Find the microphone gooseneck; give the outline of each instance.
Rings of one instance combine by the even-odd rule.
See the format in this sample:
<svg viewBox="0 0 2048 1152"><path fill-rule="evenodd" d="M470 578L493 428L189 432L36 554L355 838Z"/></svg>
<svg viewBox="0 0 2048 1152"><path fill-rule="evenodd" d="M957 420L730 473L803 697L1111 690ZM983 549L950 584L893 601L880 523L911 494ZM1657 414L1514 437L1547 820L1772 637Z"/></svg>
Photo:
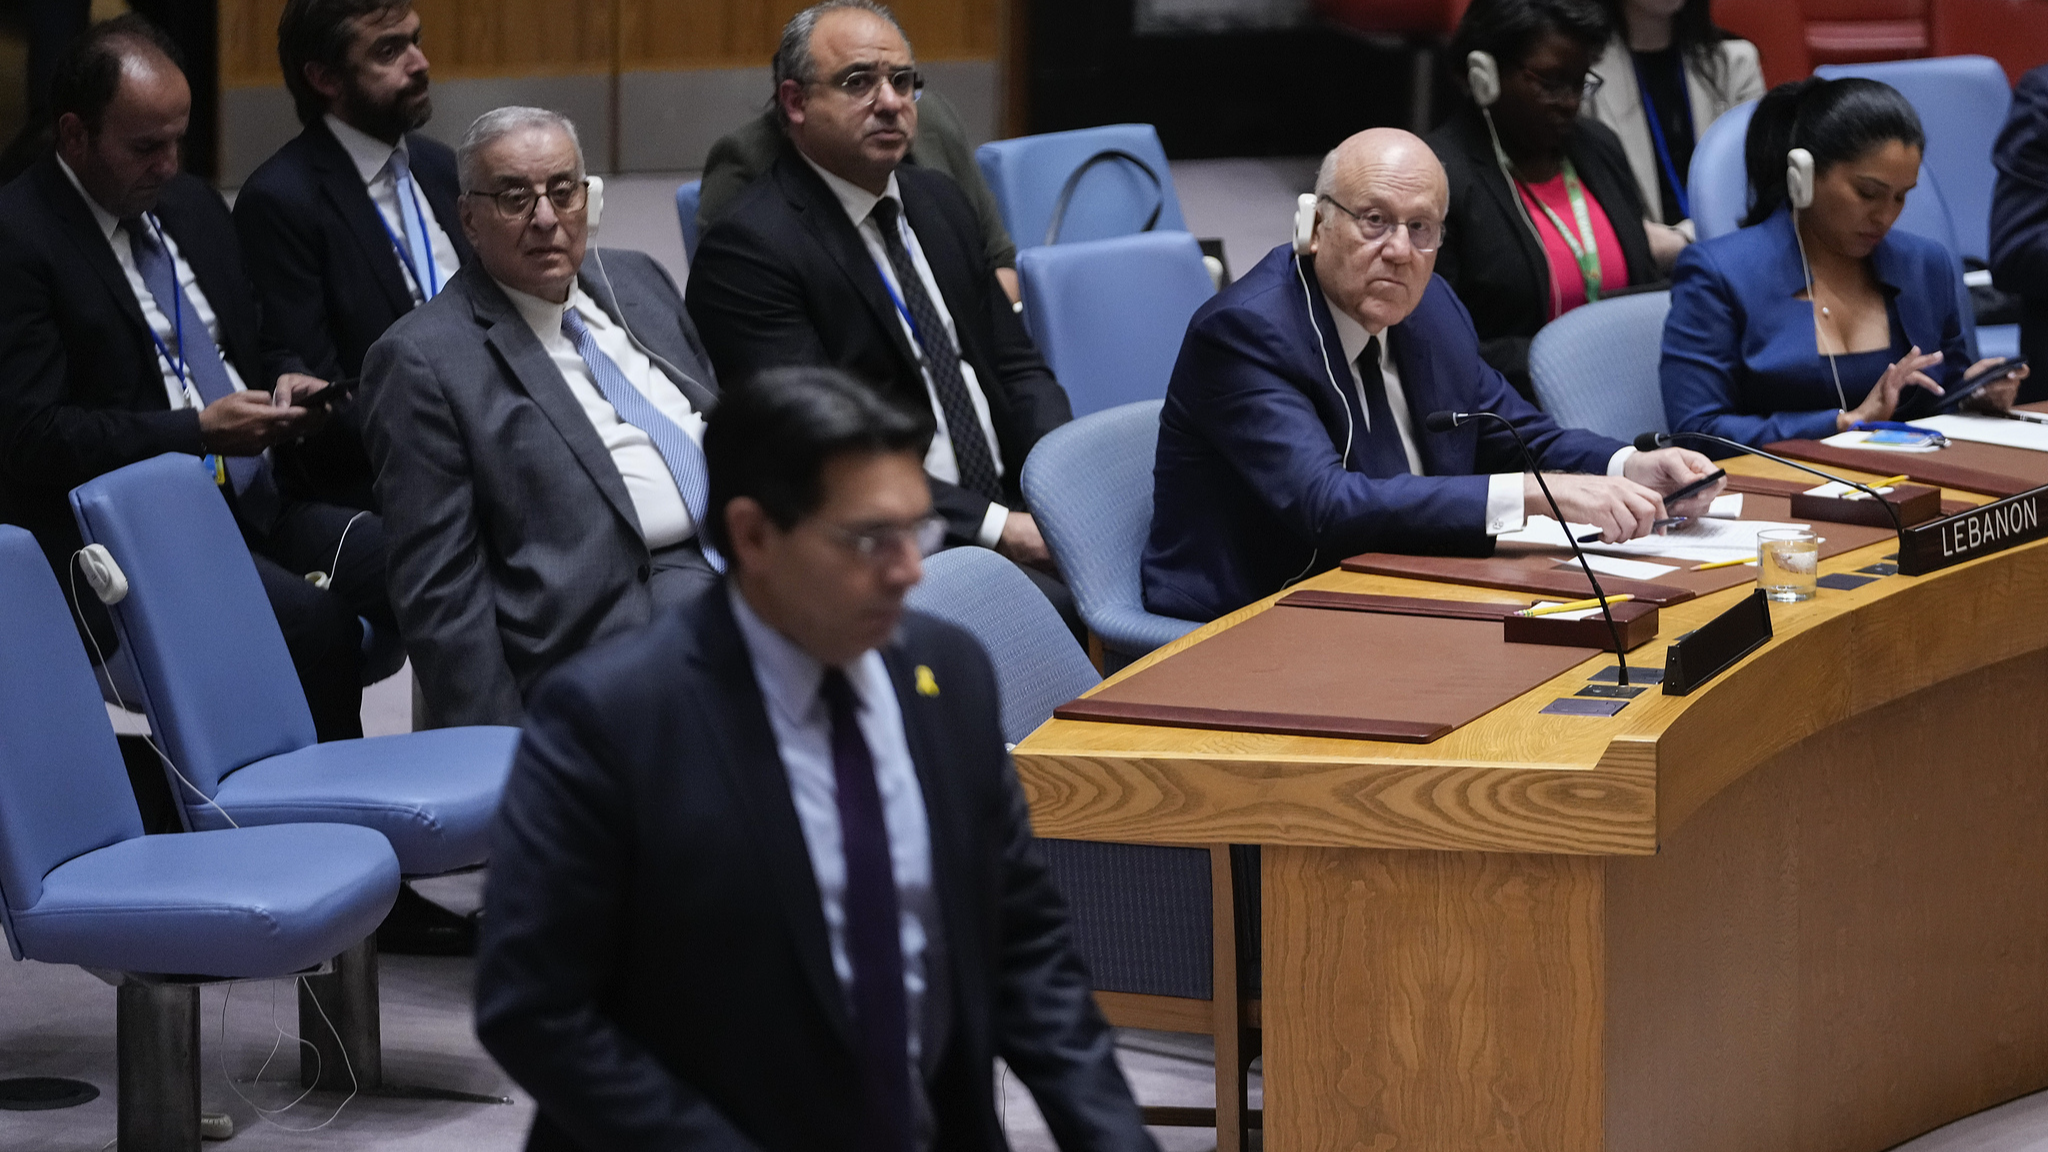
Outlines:
<svg viewBox="0 0 2048 1152"><path fill-rule="evenodd" d="M1424 421L1425 428L1433 432L1447 431L1473 419L1491 419L1505 428L1515 439L1529 468L1563 532L1597 599L1614 645L1617 662L1617 684L1623 687L1629 686L1629 677L1620 630L1614 620L1608 599L1575 536L1545 482L1537 458L1512 422L1493 412L1468 412L1438 411L1427 414Z"/></svg>
<svg viewBox="0 0 2048 1152"><path fill-rule="evenodd" d="M1695 432L1656 433L1647 431L1636 438L1634 445L1639 451L1651 451L1670 446L1674 440L1685 439L1709 442L1776 462L1821 478L1853 488L1871 496L1886 512L1898 534L1903 537L1903 525L1899 518L1896 508L1872 487L1718 435Z"/></svg>

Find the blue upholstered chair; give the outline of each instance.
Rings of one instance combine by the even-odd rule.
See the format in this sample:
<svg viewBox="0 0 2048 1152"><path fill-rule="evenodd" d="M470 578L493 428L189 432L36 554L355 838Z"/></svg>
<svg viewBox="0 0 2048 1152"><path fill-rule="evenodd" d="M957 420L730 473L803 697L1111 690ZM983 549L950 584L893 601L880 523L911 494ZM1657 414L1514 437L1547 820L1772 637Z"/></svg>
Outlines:
<svg viewBox="0 0 2048 1152"><path fill-rule="evenodd" d="M67 606L44 556L27 531L0 528L0 735L0 919L12 956L118 974L118 1141L124 1152L198 1152L199 1138L198 984L217 980L283 977L317 966L370 935L392 906L399 884L399 864L387 839L368 829L344 824L312 823L145 837L125 769Z"/></svg>
<svg viewBox="0 0 2048 1152"><path fill-rule="evenodd" d="M1152 516L1153 467L1162 401L1133 403L1077 419L1042 438L1025 462L1022 481L1025 498L1075 598L1080 614L1101 648L1099 662L1111 670L1195 629L1198 623L1151 613L1143 607L1140 563Z"/></svg>
<svg viewBox="0 0 2048 1152"><path fill-rule="evenodd" d="M1020 251L1039 245L1095 239L1153 230L1188 230L1167 160L1155 130L1148 124L1118 124L995 141L978 147L976 159L995 197L1005 226Z"/></svg>
<svg viewBox="0 0 2048 1152"><path fill-rule="evenodd" d="M692 180L679 186L675 195L676 207L687 260L693 262L699 236L696 219L701 201L702 180Z"/></svg>
<svg viewBox="0 0 2048 1152"><path fill-rule="evenodd" d="M1026 322L1034 341L1072 401L1074 415L1082 416L1136 401L1162 399L1191 316L1216 291L1197 241L1185 231L1155 232L1023 249L1017 259Z"/></svg>
<svg viewBox="0 0 2048 1152"><path fill-rule="evenodd" d="M1087 962L1099 1005L1116 1026L1209 1034L1216 1044L1216 1098L1224 1115L1202 1109L1146 1108L1148 1123L1218 1128L1218 1152L1238 1152L1245 1138L1247 1069L1256 1052L1256 965L1258 942L1255 898L1240 899L1240 890L1257 884L1256 849L1169 847L1042 839L1038 843L1071 912L1076 947ZM1051 717L1053 709L1096 685L1100 678L1042 594L1008 561L985 549L962 546L926 559L924 581L910 593L909 606L953 623L973 634L992 658L1002 699L1004 739L1018 743ZM1218 987L1239 989L1239 995L1214 995ZM1190 1019L1207 1021L1207 1026L1192 1030Z"/></svg>
<svg viewBox="0 0 2048 1152"><path fill-rule="evenodd" d="M108 610L141 679L144 711L168 760L168 782L188 830L315 821L354 824L377 830L389 840L407 877L429 876L480 865L486 860L488 830L517 744L518 729L506 727L455 728L319 744L288 652L240 533L209 477L191 456L167 454L104 474L72 491L73 509L85 542L104 546L126 576L130 591ZM359 1084L376 1087L373 1018L355 1062ZM366 945L337 960L342 982L357 980L357 965L375 966L375 949Z"/></svg>
<svg viewBox="0 0 2048 1152"><path fill-rule="evenodd" d="M1662 330L1670 305L1670 293L1661 291L1605 299L1572 310L1538 331L1529 351L1529 365L1538 403L1563 426L1587 429L1628 443L1645 431L1668 432L1659 376Z"/></svg>
<svg viewBox="0 0 2048 1152"><path fill-rule="evenodd" d="M1747 132L1757 101L1747 101L1728 110L1701 134L1693 153L1687 180L1690 205L1698 239L1705 240L1734 231L1748 208L1748 192L1744 153Z"/></svg>

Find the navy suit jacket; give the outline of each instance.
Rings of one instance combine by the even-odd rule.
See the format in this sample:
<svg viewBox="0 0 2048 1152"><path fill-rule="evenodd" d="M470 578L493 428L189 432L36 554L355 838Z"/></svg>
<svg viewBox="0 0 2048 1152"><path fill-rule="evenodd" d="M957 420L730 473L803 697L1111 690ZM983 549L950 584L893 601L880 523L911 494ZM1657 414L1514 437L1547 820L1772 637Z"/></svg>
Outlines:
<svg viewBox="0 0 2048 1152"><path fill-rule="evenodd" d="M1547 471L1602 472L1623 444L1589 432L1564 429L1525 400L1482 357L1470 317L1444 280L1434 276L1414 312L1388 330L1389 346L1405 393L1426 475L1369 476L1357 450L1346 463L1341 453L1352 426L1362 438L1365 422L1311 258L1299 260L1283 245L1196 311L1170 380L1158 438L1152 526L1142 565L1145 604L1153 612L1188 619L1211 620L1362 551L1488 555L1494 543L1484 530L1488 474L1524 469L1514 437L1491 421L1474 421L1442 434L1423 431L1423 417L1437 410L1493 411L1513 422Z"/></svg>
<svg viewBox="0 0 2048 1152"><path fill-rule="evenodd" d="M1835 413L1841 406L1830 364L1817 350L1812 304L1796 297L1806 286L1789 210L1782 209L1764 222L1687 247L1675 268L1671 307L1664 331L1660 375L1667 420L1671 430L1704 432L1759 446L1782 440L1822 438L1836 433ZM1927 373L1946 389L1968 366L1954 259L1938 242L1893 228L1869 256L1877 280L1890 299L1894 345L1943 352L1946 361ZM1857 405L1875 383L1875 378L1851 379L1840 381L1849 406Z"/></svg>
<svg viewBox="0 0 2048 1152"><path fill-rule="evenodd" d="M253 172L237 196L234 214L250 278L264 301L264 339L297 355L312 374L328 380L360 377L366 352L390 326L415 308L390 237L351 158L322 119L317 119ZM301 448L285 481L322 500L353 507L374 508L372 469L363 442L364 416L359 405L345 408ZM458 184L453 151L430 138L413 132L407 138L411 169L420 192L465 265L474 259L456 211Z"/></svg>
<svg viewBox="0 0 2048 1152"><path fill-rule="evenodd" d="M484 1045L539 1103L529 1149L676 1152L686 1149L837 1150L856 1143L861 1079L847 997L835 975L813 869L747 650L722 585L631 632L586 651L541 681L497 818L477 978L477 1028ZM1005 1146L993 1099L992 1059L999 1054L1033 1092L1062 1149L1153 1152L1070 936L1065 907L1032 840L1027 808L1000 734L997 687L987 657L964 631L911 613L884 651L929 818L932 864L952 1023L922 1060L938 1149L1001 1151ZM938 687L927 695L914 686L923 668Z"/></svg>
<svg viewBox="0 0 2048 1152"><path fill-rule="evenodd" d="M2029 70L2014 87L2009 117L1997 140L1993 159L1998 171L1990 224L1990 264L1997 287L2021 296L2024 308L2020 324L2021 350L2031 362L2048 364L2048 271L2048 64ZM2021 401L2048 399L2048 371L2042 371L2021 384Z"/></svg>

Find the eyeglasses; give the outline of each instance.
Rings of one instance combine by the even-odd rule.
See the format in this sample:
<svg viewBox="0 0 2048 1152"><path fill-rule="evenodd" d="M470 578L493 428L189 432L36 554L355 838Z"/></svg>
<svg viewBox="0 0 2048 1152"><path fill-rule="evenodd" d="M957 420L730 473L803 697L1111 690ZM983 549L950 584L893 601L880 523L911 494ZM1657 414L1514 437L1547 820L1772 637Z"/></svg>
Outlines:
<svg viewBox="0 0 2048 1152"><path fill-rule="evenodd" d="M933 514L908 523L879 523L855 527L821 524L822 530L837 543L871 564L896 556L906 544L914 547L920 558L929 556L938 550L944 539L946 523L943 517Z"/></svg>
<svg viewBox="0 0 2048 1152"><path fill-rule="evenodd" d="M563 180L548 184L544 190L531 186L512 187L495 192L471 191L463 194L490 200L501 218L508 221L523 221L530 217L543 195L547 198L558 214L568 214L582 211L586 207L588 198L588 180L569 181Z"/></svg>
<svg viewBox="0 0 2048 1152"><path fill-rule="evenodd" d="M1576 105L1592 99L1605 83L1603 77L1594 72L1587 72L1577 79L1562 81L1541 75L1524 66L1522 73L1536 89L1540 97L1548 102L1563 105Z"/></svg>
<svg viewBox="0 0 2048 1152"><path fill-rule="evenodd" d="M1396 227L1406 227L1411 248L1420 253L1434 252L1441 245L1445 232L1445 224L1435 221L1415 221L1403 223L1376 208L1369 208L1361 212L1354 211L1325 194L1322 199L1352 219L1362 241L1367 244L1381 243Z"/></svg>
<svg viewBox="0 0 2048 1152"><path fill-rule="evenodd" d="M832 79L812 81L819 84L836 88L856 103L872 103L877 99L882 84L886 82L899 98L905 98L914 102L920 99L925 80L916 69L904 68L885 73L871 69L858 69Z"/></svg>

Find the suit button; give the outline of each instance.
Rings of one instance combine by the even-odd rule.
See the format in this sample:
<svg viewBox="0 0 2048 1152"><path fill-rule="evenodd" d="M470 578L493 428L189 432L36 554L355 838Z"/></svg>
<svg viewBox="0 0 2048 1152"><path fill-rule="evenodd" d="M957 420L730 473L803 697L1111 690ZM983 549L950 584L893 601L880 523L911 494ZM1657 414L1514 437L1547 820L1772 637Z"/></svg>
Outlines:
<svg viewBox="0 0 2048 1152"><path fill-rule="evenodd" d="M640 582L644 583L649 581L651 574L651 569L650 565L643 563L637 568L637 577Z"/></svg>

